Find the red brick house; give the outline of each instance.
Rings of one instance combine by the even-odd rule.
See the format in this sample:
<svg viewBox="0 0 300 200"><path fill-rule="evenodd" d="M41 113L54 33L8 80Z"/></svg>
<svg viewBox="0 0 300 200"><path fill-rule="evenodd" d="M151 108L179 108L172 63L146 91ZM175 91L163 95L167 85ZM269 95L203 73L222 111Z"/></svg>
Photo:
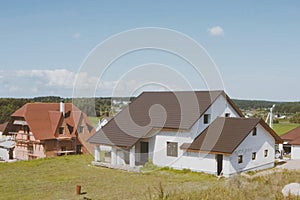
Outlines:
<svg viewBox="0 0 300 200"><path fill-rule="evenodd" d="M54 156L70 154L93 153L93 147L85 141L96 132L86 114L79 110L77 107L70 103L28 103L13 113L4 134L7 135L12 135L16 143L15 150L15 158L21 160L26 160Z"/></svg>

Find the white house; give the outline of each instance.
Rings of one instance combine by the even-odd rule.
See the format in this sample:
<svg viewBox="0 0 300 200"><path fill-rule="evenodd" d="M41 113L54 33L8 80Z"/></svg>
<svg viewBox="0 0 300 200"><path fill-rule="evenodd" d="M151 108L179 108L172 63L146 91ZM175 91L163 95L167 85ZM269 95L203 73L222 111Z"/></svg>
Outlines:
<svg viewBox="0 0 300 200"><path fill-rule="evenodd" d="M149 161L158 166L166 166L178 169L182 169L186 168L194 171L204 172L217 175L229 176L236 173L244 171L262 169L273 167L274 163L274 144L282 141L276 134L263 120L257 119L246 119L226 94L222 91L197 91L195 92L145 92L140 95L127 107L112 119L93 136L88 141L95 145L95 162L101 162L110 161L109 165L113 167L120 168L127 166L134 168ZM105 158L101 158L101 151L105 151Z"/></svg>
<svg viewBox="0 0 300 200"><path fill-rule="evenodd" d="M283 144L284 154L289 155L290 153L291 159L300 159L300 126L294 129L289 131L281 136L281 139L283 139Z"/></svg>

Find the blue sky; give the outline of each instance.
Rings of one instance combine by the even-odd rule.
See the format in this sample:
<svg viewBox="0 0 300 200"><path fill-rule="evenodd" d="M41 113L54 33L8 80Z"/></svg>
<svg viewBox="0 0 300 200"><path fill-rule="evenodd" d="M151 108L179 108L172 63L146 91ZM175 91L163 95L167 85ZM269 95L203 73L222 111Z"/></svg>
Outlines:
<svg viewBox="0 0 300 200"><path fill-rule="evenodd" d="M143 27L160 27L172 29L183 33L193 38L205 48L218 67L224 82L226 92L233 98L247 99L288 100L300 101L300 85L296 83L300 72L300 1L190 1L184 2L166 1L38 1L29 0L25 1L0 1L0 82L1 86L0 91L0 97L29 97L49 95L72 96L74 78L80 66L91 50L102 41L115 34L131 29ZM188 77L193 73L189 70L182 70L186 66L175 58L168 56L162 60L163 55L151 52L131 56L115 64L103 87L97 90L96 95L101 96L109 95L108 89L114 85L120 76L115 76L111 74L120 73L122 66L127 65L126 70L130 69L131 65L151 62L152 57L155 62L163 60L183 73ZM128 83L136 81L133 76ZM201 86L195 89L207 89Z"/></svg>

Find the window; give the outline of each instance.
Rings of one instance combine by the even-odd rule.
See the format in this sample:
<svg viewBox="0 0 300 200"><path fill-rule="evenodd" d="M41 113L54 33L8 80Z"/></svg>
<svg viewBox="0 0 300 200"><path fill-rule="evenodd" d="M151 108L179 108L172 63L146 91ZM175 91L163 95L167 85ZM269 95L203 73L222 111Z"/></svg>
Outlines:
<svg viewBox="0 0 300 200"><path fill-rule="evenodd" d="M77 145L76 148L76 154L81 154L82 152L82 145Z"/></svg>
<svg viewBox="0 0 300 200"><path fill-rule="evenodd" d="M32 145L28 146L28 152L29 154L33 154L34 153L34 149Z"/></svg>
<svg viewBox="0 0 300 200"><path fill-rule="evenodd" d="M230 113L225 113L225 117L230 117Z"/></svg>
<svg viewBox="0 0 300 200"><path fill-rule="evenodd" d="M167 142L167 156L177 157L178 155L178 143L174 142Z"/></svg>
<svg viewBox="0 0 300 200"><path fill-rule="evenodd" d="M264 157L267 157L268 155L268 150L266 150L268 149L264 150Z"/></svg>
<svg viewBox="0 0 300 200"><path fill-rule="evenodd" d="M238 162L239 164L243 162L243 157L244 156L240 155L238 157Z"/></svg>
<svg viewBox="0 0 300 200"><path fill-rule="evenodd" d="M61 146L61 151L66 151L66 147L65 146Z"/></svg>
<svg viewBox="0 0 300 200"><path fill-rule="evenodd" d="M257 131L256 126L253 130L252 135L255 136L257 135Z"/></svg>
<svg viewBox="0 0 300 200"><path fill-rule="evenodd" d="M64 127L59 127L59 134L64 134Z"/></svg>
<svg viewBox="0 0 300 200"><path fill-rule="evenodd" d="M208 124L209 122L210 115L208 114L204 114L203 124L204 122L204 124Z"/></svg>
<svg viewBox="0 0 300 200"><path fill-rule="evenodd" d="M83 126L79 126L78 129L78 133L83 133L84 127Z"/></svg>
<svg viewBox="0 0 300 200"><path fill-rule="evenodd" d="M252 155L252 160L255 160L256 158L256 152L253 152Z"/></svg>

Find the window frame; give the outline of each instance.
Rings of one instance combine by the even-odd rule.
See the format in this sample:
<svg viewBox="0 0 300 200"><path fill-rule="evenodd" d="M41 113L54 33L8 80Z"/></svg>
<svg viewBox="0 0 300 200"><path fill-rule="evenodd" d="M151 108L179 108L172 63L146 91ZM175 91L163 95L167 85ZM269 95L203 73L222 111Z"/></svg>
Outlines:
<svg viewBox="0 0 300 200"><path fill-rule="evenodd" d="M256 152L252 152L252 160L256 160L257 153Z"/></svg>
<svg viewBox="0 0 300 200"><path fill-rule="evenodd" d="M60 126L62 127L59 127L58 133L60 134L58 135L63 135L64 133L64 127Z"/></svg>
<svg viewBox="0 0 300 200"><path fill-rule="evenodd" d="M264 157L268 157L268 149L265 149L264 152Z"/></svg>
<svg viewBox="0 0 300 200"><path fill-rule="evenodd" d="M81 124L78 128L78 133L84 133L84 126L82 125Z"/></svg>
<svg viewBox="0 0 300 200"><path fill-rule="evenodd" d="M242 164L243 162L243 155L238 155L238 164Z"/></svg>
<svg viewBox="0 0 300 200"><path fill-rule="evenodd" d="M203 117L203 124L209 124L210 122L210 114L204 114Z"/></svg>
<svg viewBox="0 0 300 200"><path fill-rule="evenodd" d="M167 147L166 150L167 152L166 151L167 156L172 157L178 157L178 142L171 142L167 141L166 143Z"/></svg>
<svg viewBox="0 0 300 200"><path fill-rule="evenodd" d="M257 136L257 128L255 128L257 127L253 128L252 132L252 136Z"/></svg>

